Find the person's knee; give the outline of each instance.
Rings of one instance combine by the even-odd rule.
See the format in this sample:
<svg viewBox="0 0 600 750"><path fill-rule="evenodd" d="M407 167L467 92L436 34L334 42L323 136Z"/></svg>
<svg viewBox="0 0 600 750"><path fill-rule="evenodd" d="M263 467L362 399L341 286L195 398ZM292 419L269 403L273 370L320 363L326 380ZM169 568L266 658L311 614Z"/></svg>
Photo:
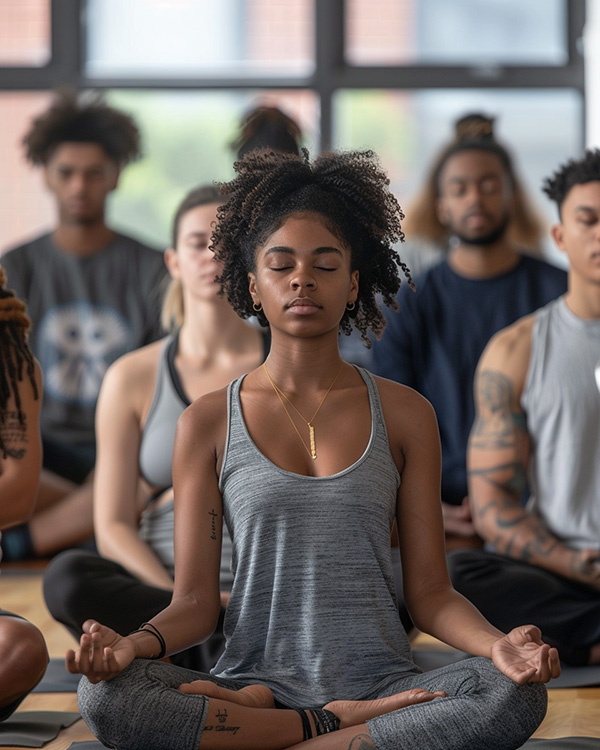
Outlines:
<svg viewBox="0 0 600 750"><path fill-rule="evenodd" d="M506 734L522 744L529 738L542 722L546 714L548 702L547 690L545 684L537 683L530 683L523 685L519 685L504 675L489 660L481 660L478 667L483 675L483 679L487 684L487 695L485 702L487 708L494 716L494 726L500 721L505 726Z"/></svg>
<svg viewBox="0 0 600 750"><path fill-rule="evenodd" d="M70 627L80 630L81 625L86 618L85 612L90 593L89 580L96 561L96 556L79 550L68 550L58 555L51 560L45 571L43 579L43 594L46 605L53 618Z"/></svg>
<svg viewBox="0 0 600 750"><path fill-rule="evenodd" d="M204 696L184 694L178 690L180 684L197 679L203 675L162 662L136 659L123 672L113 679L92 684L84 677L80 680L78 690L78 703L80 712L92 732L108 747L117 747L121 750L179 750L183 747L195 747L199 745L209 701ZM169 731L165 734L165 721L169 721Z"/></svg>
<svg viewBox="0 0 600 750"><path fill-rule="evenodd" d="M48 651L42 633L31 623L23 619L14 617L0 617L0 684L2 688L0 692L0 703L4 705L28 693L41 679L46 669L48 662Z"/></svg>
<svg viewBox="0 0 600 750"><path fill-rule="evenodd" d="M524 733L527 739L537 729L544 719L546 715L548 704L548 694L545 684L537 683L530 683L520 687L519 696L520 701L526 705L528 710L523 712Z"/></svg>

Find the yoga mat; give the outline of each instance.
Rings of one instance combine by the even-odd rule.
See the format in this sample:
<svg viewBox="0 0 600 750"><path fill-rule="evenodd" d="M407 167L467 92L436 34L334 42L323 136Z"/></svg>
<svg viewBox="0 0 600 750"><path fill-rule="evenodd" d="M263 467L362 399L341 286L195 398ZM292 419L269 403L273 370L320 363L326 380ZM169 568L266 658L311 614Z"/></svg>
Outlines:
<svg viewBox="0 0 600 750"><path fill-rule="evenodd" d="M553 689L600 686L600 665L583 666L579 667L569 666L561 663L561 675L557 678L547 683L547 688ZM600 750L600 738L598 741L598 747Z"/></svg>
<svg viewBox="0 0 600 750"><path fill-rule="evenodd" d="M600 747L600 738L588 737L564 737L562 738L547 739L537 738L528 740L521 748L531 750L598 750Z"/></svg>
<svg viewBox="0 0 600 750"><path fill-rule="evenodd" d="M80 741L72 743L67 750L106 750L106 746L104 746L98 739L93 741Z"/></svg>
<svg viewBox="0 0 600 750"><path fill-rule="evenodd" d="M547 683L548 689L559 689L600 686L600 665L576 667L561 664L561 675ZM470 657L464 652L460 651L414 649L413 654L413 661L424 671L431 671L457 662ZM600 739L598 739L598 749L600 750Z"/></svg>
<svg viewBox="0 0 600 750"><path fill-rule="evenodd" d="M56 738L62 728L69 727L82 717L78 712L44 711L19 711L0 724L0 746L10 746L40 748L47 742Z"/></svg>
<svg viewBox="0 0 600 750"><path fill-rule="evenodd" d="M32 692L50 693L57 692L76 692L81 675L72 674L67 671L65 666L65 662L63 658L51 658L45 673L42 679Z"/></svg>

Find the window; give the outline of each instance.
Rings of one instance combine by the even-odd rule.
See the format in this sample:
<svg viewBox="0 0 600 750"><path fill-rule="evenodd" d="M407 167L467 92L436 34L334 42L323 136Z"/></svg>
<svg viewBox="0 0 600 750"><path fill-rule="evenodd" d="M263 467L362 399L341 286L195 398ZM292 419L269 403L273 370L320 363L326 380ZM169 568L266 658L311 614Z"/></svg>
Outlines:
<svg viewBox="0 0 600 750"><path fill-rule="evenodd" d="M0 208L0 252L53 223L53 207L38 173L24 163L20 142L33 116L45 107L52 89L59 85L106 90L108 99L137 118L144 138L144 158L124 171L119 188L109 205L109 218L115 225L161 247L168 241L172 209L186 190L202 182L231 177L233 154L229 146L241 114L254 103L266 98L300 121L312 154L324 147L370 147L378 152L402 204L408 204L434 151L449 138L453 119L471 110L482 110L497 117L497 133L515 154L521 174L542 207L547 206L539 191L541 177L583 147L585 114L583 62L580 41L585 19L586 0L293 0L115 0L5 0L0 6L0 119L4 123L0 157L9 177L3 181Z"/></svg>
<svg viewBox="0 0 600 750"><path fill-rule="evenodd" d="M276 75L304 75L314 70L313 44L314 26L313 0L289 0L285 2L269 2L265 0L220 0L216 2L197 2L192 0L129 0L86 0L86 73L90 76L129 76L166 78L170 77L229 76L245 77L258 74Z"/></svg>
<svg viewBox="0 0 600 750"><path fill-rule="evenodd" d="M346 60L353 65L461 64L562 65L568 61L568 38L565 32L566 0L486 0L451 0L348 0L346 24Z"/></svg>
<svg viewBox="0 0 600 750"><path fill-rule="evenodd" d="M33 67L45 65L50 60L50 0L3 0L1 13L0 34L0 66L14 66Z"/></svg>

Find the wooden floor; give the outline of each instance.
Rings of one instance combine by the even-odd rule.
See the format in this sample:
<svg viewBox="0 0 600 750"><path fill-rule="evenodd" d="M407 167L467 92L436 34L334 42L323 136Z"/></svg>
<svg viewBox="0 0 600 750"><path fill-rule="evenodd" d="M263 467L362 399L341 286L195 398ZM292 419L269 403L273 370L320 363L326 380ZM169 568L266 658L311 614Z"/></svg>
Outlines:
<svg viewBox="0 0 600 750"><path fill-rule="evenodd" d="M574 736L587 736L599 738L600 748L600 688L583 688L585 689L549 690L549 709L546 718L534 736L548 738ZM11 575L10 569L6 569L4 575L0 575L0 602L2 607L21 614L39 627L45 635L51 657L62 657L66 649L73 645L74 641L64 628L54 621L45 608L41 591L41 573L34 571L27 575ZM76 693L39 693L28 696L18 710L44 710L77 711ZM57 739L45 745L43 750L66 750L72 742L94 739L84 722L80 720L60 734ZM419 635L414 645L429 648L445 648L445 646ZM0 570L8 567L0 564ZM9 750L1 746L0 750Z"/></svg>

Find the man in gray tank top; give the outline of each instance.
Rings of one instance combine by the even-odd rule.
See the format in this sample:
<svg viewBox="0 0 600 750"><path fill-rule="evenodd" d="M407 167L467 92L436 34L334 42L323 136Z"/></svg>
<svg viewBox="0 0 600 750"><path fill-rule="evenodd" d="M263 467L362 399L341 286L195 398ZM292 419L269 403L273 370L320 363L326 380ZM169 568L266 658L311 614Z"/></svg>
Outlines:
<svg viewBox="0 0 600 750"><path fill-rule="evenodd" d="M481 357L475 381L476 418L470 437L468 455L469 491L476 528L486 542L486 551L461 551L451 554L449 564L454 586L475 604L497 628L510 628L512 622L535 620L547 641L558 647L562 661L573 665L600 664L600 291L600 150L588 150L581 159L570 161L545 182L544 191L557 203L560 223L552 228L553 240L570 261L568 293L495 335Z"/></svg>

